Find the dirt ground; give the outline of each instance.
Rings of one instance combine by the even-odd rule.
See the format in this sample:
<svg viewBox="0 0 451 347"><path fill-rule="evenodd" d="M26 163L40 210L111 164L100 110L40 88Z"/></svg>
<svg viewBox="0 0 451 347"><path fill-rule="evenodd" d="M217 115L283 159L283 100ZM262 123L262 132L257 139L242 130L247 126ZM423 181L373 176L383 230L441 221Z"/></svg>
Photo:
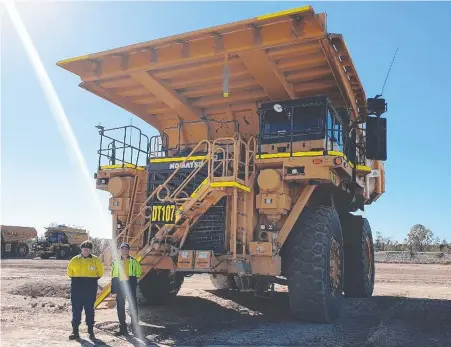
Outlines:
<svg viewBox="0 0 451 347"><path fill-rule="evenodd" d="M112 333L118 327L115 309L96 310L96 345L113 346L173 346L211 345L242 346L356 346L451 346L451 265L384 264L378 263L376 267L376 284L374 296L369 299L346 299L342 317L332 324L310 324L291 320L288 314L288 299L283 287L279 288L274 298L269 300L255 297L249 293L214 291L208 276L198 275L186 279L181 291L174 302L165 307L140 306L140 328L143 338L137 339L132 336L125 338L115 337ZM87 338L86 325L82 324L81 341L69 341L71 312L68 290L69 281L65 277L67 261L30 259L26 260L2 260L1 265L1 346L94 346Z"/></svg>

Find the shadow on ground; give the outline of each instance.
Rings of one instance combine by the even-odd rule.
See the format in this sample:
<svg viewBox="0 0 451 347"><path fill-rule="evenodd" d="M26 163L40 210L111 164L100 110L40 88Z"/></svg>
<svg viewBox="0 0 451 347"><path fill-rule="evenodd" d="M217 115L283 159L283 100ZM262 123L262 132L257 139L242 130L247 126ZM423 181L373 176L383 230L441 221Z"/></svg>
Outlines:
<svg viewBox="0 0 451 347"><path fill-rule="evenodd" d="M276 292L273 299L256 298L252 293L213 290L205 292L203 297L178 296L167 306L140 306L141 329L144 336L144 344L138 342L132 337L127 339L136 346L159 344L171 345L267 345L340 346L363 346L367 347L386 346L451 346L451 301L443 300L434 300L381 296L368 299L345 299L341 318L330 324L315 324L295 321L290 317L288 297L286 293ZM117 328L117 324L111 323L108 330Z"/></svg>

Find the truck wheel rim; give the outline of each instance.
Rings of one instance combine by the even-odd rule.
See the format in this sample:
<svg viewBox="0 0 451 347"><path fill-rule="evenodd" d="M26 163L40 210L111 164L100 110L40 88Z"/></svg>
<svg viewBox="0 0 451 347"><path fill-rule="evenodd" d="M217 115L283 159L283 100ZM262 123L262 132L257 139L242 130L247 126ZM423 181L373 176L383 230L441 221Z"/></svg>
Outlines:
<svg viewBox="0 0 451 347"><path fill-rule="evenodd" d="M366 272L368 280L371 280L372 276L372 265L371 267L372 261L371 246L369 237L366 237L365 244L366 262Z"/></svg>
<svg viewBox="0 0 451 347"><path fill-rule="evenodd" d="M341 278L341 264L340 249L338 241L334 238L332 238L330 253L330 290L332 295L335 296L336 292L339 287Z"/></svg>
<svg viewBox="0 0 451 347"><path fill-rule="evenodd" d="M25 247L21 246L20 248L19 246L19 254L22 256L26 254L26 250Z"/></svg>

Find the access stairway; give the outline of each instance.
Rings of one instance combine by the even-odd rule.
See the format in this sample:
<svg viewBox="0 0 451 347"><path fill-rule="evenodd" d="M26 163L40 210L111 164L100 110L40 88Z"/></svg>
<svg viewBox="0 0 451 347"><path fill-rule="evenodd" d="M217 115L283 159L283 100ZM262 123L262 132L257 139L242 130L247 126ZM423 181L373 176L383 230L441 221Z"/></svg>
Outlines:
<svg viewBox="0 0 451 347"><path fill-rule="evenodd" d="M254 178L256 147L256 141L253 137L246 143L240 138L239 134L235 134L234 138L223 138L212 141L205 140L199 143L163 183L158 186L140 205L139 209L136 213L131 209L133 217L129 218L129 222L116 238L116 245L112 244L114 253L117 248L117 244L125 240L131 245L131 255L135 257L142 267L142 275L138 281L144 278L148 272L155 268L159 261L168 255L173 256L185 245L188 235L207 211L225 197L231 197L231 213L238 218L231 218L229 240L224 240L225 246L229 245L230 253L233 259L244 257L245 253L248 231L248 223L245 212ZM202 152L207 153L195 169L190 172L180 185L173 187L170 183L187 162L199 157L197 153ZM111 282L98 294L94 307L98 309L115 307L115 300L110 296L111 288ZM194 180L196 176L207 171L207 176L202 182L191 194L187 194L186 189L187 185ZM142 242L144 232L149 231L156 228L156 233L151 237L150 242ZM139 232L131 232L132 228L136 228L140 224ZM161 223L162 219L170 220L172 224ZM208 239L209 230L205 230L205 235ZM131 204L135 204L135 199L131 199ZM138 186L138 177L135 185Z"/></svg>

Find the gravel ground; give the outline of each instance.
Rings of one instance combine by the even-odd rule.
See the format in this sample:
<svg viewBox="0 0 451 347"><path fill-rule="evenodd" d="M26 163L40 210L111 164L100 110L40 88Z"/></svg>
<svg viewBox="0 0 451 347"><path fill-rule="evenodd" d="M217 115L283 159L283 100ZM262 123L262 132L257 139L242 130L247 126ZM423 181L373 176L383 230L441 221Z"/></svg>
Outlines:
<svg viewBox="0 0 451 347"><path fill-rule="evenodd" d="M284 287L278 287L273 299L256 298L250 293L215 291L207 276L197 275L186 279L181 291L170 305L163 307L140 306L140 328L143 338L137 339L132 336L121 339L111 333L118 328L115 309L96 310L96 333L98 346L170 346L174 345L193 346L203 345L228 346L361 346L365 347L394 346L451 346L451 266L426 264L388 264L376 263L376 284L374 296L369 299L346 299L342 317L332 324L311 324L293 321L288 314L288 299ZM80 341L69 341L71 313L70 302L68 298L68 281L65 277L67 260L2 260L1 265L1 346L94 346L87 338L86 325L82 324ZM108 278L103 278L102 283L108 282Z"/></svg>

